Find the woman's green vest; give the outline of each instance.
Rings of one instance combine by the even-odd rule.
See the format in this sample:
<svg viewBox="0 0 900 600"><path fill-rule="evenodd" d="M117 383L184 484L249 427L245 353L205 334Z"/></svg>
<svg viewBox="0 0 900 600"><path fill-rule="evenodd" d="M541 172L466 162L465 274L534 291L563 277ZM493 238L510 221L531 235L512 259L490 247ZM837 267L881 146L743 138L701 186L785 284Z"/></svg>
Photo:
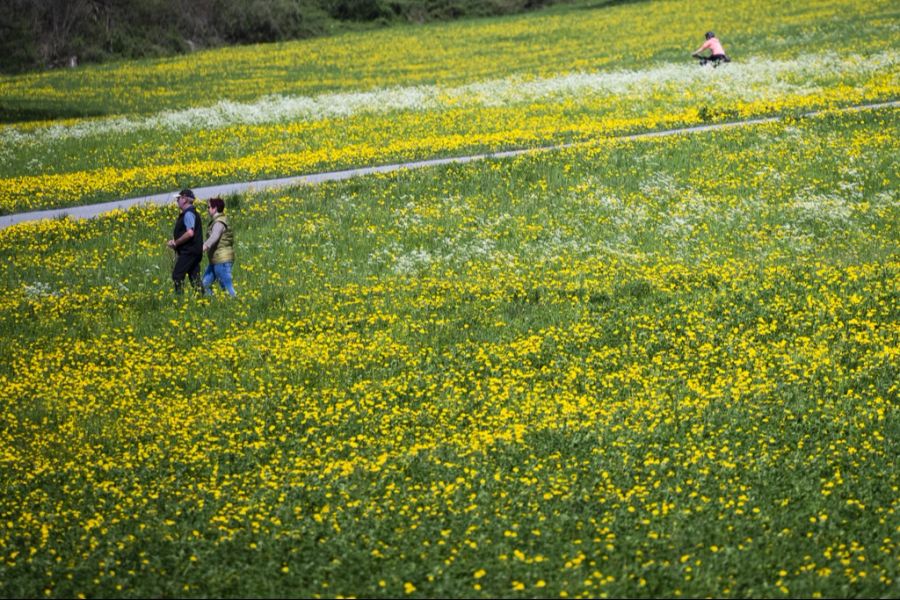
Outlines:
<svg viewBox="0 0 900 600"><path fill-rule="evenodd" d="M225 228L216 245L209 253L209 258L210 264L220 264L234 262L235 257L234 250L234 235L225 215L217 213L209 224L208 229L211 233L214 224L218 222L223 224Z"/></svg>

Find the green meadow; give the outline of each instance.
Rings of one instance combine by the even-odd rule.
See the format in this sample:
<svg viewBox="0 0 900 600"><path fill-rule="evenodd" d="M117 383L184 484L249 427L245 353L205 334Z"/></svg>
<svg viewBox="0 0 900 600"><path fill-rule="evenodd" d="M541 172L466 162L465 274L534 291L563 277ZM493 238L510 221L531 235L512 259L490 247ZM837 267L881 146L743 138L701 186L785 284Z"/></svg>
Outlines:
<svg viewBox="0 0 900 600"><path fill-rule="evenodd" d="M282 44L240 47L179 57L0 78L0 112L32 111L35 120L0 126L0 214L78 205L223 183L507 149L541 147L679 127L812 112L896 100L900 76L896 43L897 8L887 0L862 4L845 0L786 4L743 0L712 18L679 2L580 3L522 16L394 29ZM734 61L723 69L700 69L690 57L711 27L719 31Z"/></svg>
<svg viewBox="0 0 900 600"><path fill-rule="evenodd" d="M897 100L896 10L886 3L792 3L735 2L732 38L756 54L714 70L674 63L676 40L688 54L707 25L680 3L622 3L608 8L564 7L520 17L340 36L347 48L377 46L384 36L408 36L424 46L477 30L509 33L482 39L484 55L514 56L518 33L559 21L575 31L588 14L601 39L668 18L677 25L645 36L646 53L619 60L611 45L582 38L579 53L609 59L579 66L587 80L572 77L554 37L544 59L488 74L477 61L417 63L415 50L366 76L351 71L342 83L344 106L328 87L281 89L260 70L260 94L307 94L312 104L253 125L243 104L224 124L167 125L168 109L210 108L196 100L129 109L150 120L122 135L89 129L125 114L73 92L73 104L108 117L6 126L2 132L8 181L35 176L73 194L102 169L71 150L80 138L110 149L105 173L115 190L180 188L192 165L210 165L211 178L289 172L298 164L323 167L574 141L563 149L226 197L226 213L236 228L235 300L223 294L174 296L170 275L174 257L165 246L178 211L175 206L142 206L83 221L52 219L0 229L0 594L4 597L891 597L900 595L900 377L898 107L840 111L850 105ZM172 131L208 141L166 179L115 179L120 173L154 167L135 142L150 125L153 146ZM767 123L634 140L620 134L779 114ZM203 54L239 89L234 56L293 48L288 44ZM867 31L880 31L867 60L833 56L835 39L849 48ZM431 84L451 79L398 109L396 87ZM318 126L317 148L298 149L290 139ZM230 140L228 128L245 130L254 164ZM344 154L324 123L355 136ZM338 57L329 40L299 44ZM684 95L698 86L714 95L714 103ZM151 62L102 67L138 73ZM820 81L802 80L825 64ZM412 131L434 142L416 147Z"/></svg>

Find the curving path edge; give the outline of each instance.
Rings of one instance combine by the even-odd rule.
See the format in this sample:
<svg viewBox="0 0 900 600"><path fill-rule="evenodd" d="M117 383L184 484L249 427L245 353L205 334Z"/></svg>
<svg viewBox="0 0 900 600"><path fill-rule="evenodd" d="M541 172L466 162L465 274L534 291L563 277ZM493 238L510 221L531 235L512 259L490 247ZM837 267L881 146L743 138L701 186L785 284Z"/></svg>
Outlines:
<svg viewBox="0 0 900 600"><path fill-rule="evenodd" d="M464 156L443 158L409 162L247 182L241 182L193 188L198 198L205 198L228 195L244 192L342 180L377 173L386 173L404 169L416 169L440 165L469 162L487 159L512 157L525 154L563 149L585 144L590 142L575 143ZM174 191L95 204L4 215L0 216L0 229L30 221L68 217L76 219L90 218L116 210L126 210L134 206L146 204L165 204L172 200ZM746 120L665 130L613 137L618 140L634 140L724 129L774 122L784 119L784 115ZM799 117L811 117L827 113L861 111L900 106L900 100L854 106L837 109L820 110L804 113Z"/></svg>

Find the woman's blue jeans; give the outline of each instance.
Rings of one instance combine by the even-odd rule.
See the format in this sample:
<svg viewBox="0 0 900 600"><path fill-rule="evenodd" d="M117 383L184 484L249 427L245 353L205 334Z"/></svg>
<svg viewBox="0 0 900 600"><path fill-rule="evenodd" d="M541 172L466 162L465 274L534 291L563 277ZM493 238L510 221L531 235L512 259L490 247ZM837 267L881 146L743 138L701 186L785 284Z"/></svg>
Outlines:
<svg viewBox="0 0 900 600"><path fill-rule="evenodd" d="M234 297L236 293L233 286L232 273L232 267L233 263L229 262L228 263L212 264L208 265L204 273L202 280L203 289L206 294L211 294L213 282L218 281L221 288Z"/></svg>

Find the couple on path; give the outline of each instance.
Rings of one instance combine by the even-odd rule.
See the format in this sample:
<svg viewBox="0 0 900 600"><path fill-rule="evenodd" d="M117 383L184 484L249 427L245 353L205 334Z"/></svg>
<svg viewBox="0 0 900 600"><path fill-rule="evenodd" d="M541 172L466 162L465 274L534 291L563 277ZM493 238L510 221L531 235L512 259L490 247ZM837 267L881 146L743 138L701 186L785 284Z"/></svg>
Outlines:
<svg viewBox="0 0 900 600"><path fill-rule="evenodd" d="M172 274L176 294L182 294L184 278L188 276L193 287L211 295L213 282L218 281L221 288L233 297L236 296L232 279L232 268L234 260L234 237L233 232L224 213L225 208L224 201L220 198L213 198L208 201L209 225L209 235L204 243L202 239L202 224L194 206L195 196L192 190L184 189L175 198L180 211L174 227L173 236L166 244L176 252L176 259ZM207 253L209 264L201 280L200 269L203 253Z"/></svg>

